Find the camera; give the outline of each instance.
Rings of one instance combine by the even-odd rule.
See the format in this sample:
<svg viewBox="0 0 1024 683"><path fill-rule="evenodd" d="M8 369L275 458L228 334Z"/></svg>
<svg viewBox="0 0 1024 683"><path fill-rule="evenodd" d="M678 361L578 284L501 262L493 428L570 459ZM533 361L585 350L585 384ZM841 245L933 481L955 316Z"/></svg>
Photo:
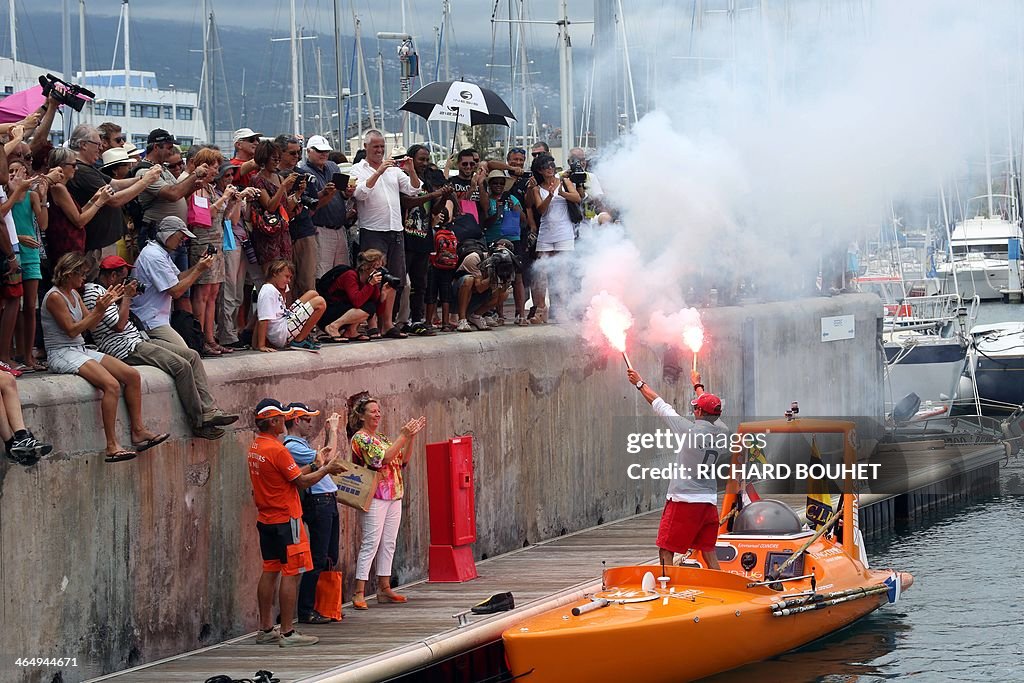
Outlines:
<svg viewBox="0 0 1024 683"><path fill-rule="evenodd" d="M312 184L315 185L317 179L314 175L310 174L301 174L298 182L304 183L308 185Z"/></svg>
<svg viewBox="0 0 1024 683"><path fill-rule="evenodd" d="M210 256L216 255L218 251L217 247L212 244L208 245L206 250L205 255Z"/></svg>
<svg viewBox="0 0 1024 683"><path fill-rule="evenodd" d="M52 97L58 102L69 106L77 112L81 112L87 99L95 99L95 93L81 86L69 83L49 73L48 73L38 79L44 97Z"/></svg>
<svg viewBox="0 0 1024 683"><path fill-rule="evenodd" d="M140 281L136 278L132 276L127 276L124 282L126 286L133 282L136 290L136 294L140 295L144 293L146 289L145 284Z"/></svg>
<svg viewBox="0 0 1024 683"><path fill-rule="evenodd" d="M379 273L381 277L381 281L382 285L387 285L393 289L398 289L402 287L403 283L400 278L393 275L385 268L382 267L373 272Z"/></svg>
<svg viewBox="0 0 1024 683"><path fill-rule="evenodd" d="M307 210L313 211L317 207L319 200L315 197L311 197L303 194L299 196L299 204Z"/></svg>
<svg viewBox="0 0 1024 683"><path fill-rule="evenodd" d="M570 158L568 163L570 171L569 177L571 182L576 185L584 185L587 179L587 175L583 165L583 161L575 158Z"/></svg>

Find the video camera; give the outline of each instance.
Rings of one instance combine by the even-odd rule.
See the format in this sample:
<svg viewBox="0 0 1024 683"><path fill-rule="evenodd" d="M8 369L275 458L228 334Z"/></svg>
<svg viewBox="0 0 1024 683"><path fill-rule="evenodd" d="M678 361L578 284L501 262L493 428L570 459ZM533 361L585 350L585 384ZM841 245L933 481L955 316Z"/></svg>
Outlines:
<svg viewBox="0 0 1024 683"><path fill-rule="evenodd" d="M44 97L51 97L60 103L68 106L80 113L86 101L95 99L95 93L77 84L70 84L48 73L38 79Z"/></svg>
<svg viewBox="0 0 1024 683"><path fill-rule="evenodd" d="M570 169L569 177L572 184L580 186L585 185L587 178L587 174L584 168L582 160L571 157L568 162L569 169Z"/></svg>

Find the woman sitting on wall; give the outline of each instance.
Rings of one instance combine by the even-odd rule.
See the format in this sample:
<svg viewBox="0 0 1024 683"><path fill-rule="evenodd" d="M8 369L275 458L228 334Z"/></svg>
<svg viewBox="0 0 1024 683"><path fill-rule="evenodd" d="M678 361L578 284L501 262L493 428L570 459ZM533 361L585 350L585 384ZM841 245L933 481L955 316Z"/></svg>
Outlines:
<svg viewBox="0 0 1024 683"><path fill-rule="evenodd" d="M368 579L371 564L376 556L375 572L378 581L377 602L382 603L405 603L407 598L394 592L390 584L392 565L402 513L402 499L404 492L403 470L409 461L413 439L425 426L425 416L410 420L401 429L399 437L393 442L378 430L382 415L379 401L363 393L357 398L350 408L348 427L354 462L379 472L378 484L369 510L362 514L362 529L361 544L357 560L355 593L352 601L355 609L369 609L365 600L365 584Z"/></svg>

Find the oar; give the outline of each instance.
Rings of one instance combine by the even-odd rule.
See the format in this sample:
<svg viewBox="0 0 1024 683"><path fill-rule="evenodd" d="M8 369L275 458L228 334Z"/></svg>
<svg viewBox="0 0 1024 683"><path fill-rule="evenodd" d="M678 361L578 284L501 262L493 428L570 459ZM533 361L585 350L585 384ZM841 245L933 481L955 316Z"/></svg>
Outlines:
<svg viewBox="0 0 1024 683"><path fill-rule="evenodd" d="M783 563L775 573L774 577L777 578L788 568L794 563L798 556L802 555L810 546L838 521L842 512L841 508L836 510L833 514L820 529Z"/></svg>

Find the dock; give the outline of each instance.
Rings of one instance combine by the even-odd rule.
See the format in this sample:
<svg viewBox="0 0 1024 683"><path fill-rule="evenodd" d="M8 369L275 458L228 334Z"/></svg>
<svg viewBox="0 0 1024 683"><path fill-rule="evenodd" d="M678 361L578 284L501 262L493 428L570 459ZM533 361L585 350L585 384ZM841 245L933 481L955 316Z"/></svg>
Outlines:
<svg viewBox="0 0 1024 683"><path fill-rule="evenodd" d="M658 509L555 538L477 563L479 578L463 583L433 583L419 581L400 587L410 601L404 605L380 605L369 597L370 610L356 611L346 602L342 624L302 625L301 631L321 638L317 646L289 649L254 644L254 632L208 647L90 680L129 683L200 683L217 674L250 679L257 670L270 670L283 683L371 682L395 678L498 641L503 630L530 616L578 600L599 589L602 565L651 564L658 562L654 542L661 513ZM908 478L901 494L868 493L861 496L861 525L866 539L893 528L899 520L913 521L944 506L961 504L965 499L998 486L999 465L1006 455L1002 444L930 450L916 445L901 454L908 464ZM493 615L466 615L467 624L459 626L458 614L495 593L512 591L517 605L515 610ZM806 498L802 495L772 495L802 514Z"/></svg>

